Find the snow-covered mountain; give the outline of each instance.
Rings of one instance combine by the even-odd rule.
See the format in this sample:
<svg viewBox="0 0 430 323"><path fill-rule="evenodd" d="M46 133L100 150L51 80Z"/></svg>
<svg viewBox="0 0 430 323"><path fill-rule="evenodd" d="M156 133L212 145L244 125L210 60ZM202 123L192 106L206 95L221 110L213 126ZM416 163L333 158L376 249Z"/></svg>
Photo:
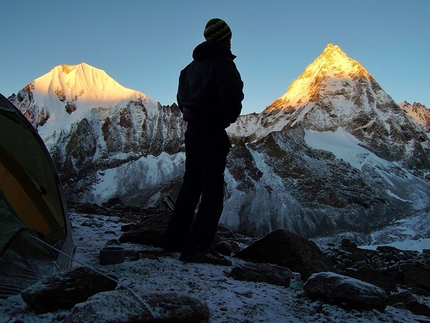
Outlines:
<svg viewBox="0 0 430 323"><path fill-rule="evenodd" d="M44 75L36 79L18 94L18 99L22 101L21 105L30 103L29 100L33 101L33 110L27 111L28 117L32 121L34 125L41 126L46 124L46 126L38 129L48 132L53 132L53 129L66 124L75 122L85 117L87 110L96 107L113 106L124 100L144 100L148 101L148 98L142 93L125 88L116 82L103 71L90 66L84 62L80 64L71 66L67 65L61 65L56 67ZM157 107L156 103L150 100L151 107ZM80 109L76 109L78 105Z"/></svg>
<svg viewBox="0 0 430 323"><path fill-rule="evenodd" d="M181 150L184 126L177 106L162 106L140 92L124 88L103 71L83 63L78 65L62 65L56 67L48 73L30 83L17 94L9 98L27 117L37 129L51 153L64 182L67 196L71 200L101 203L113 196L121 196L125 202L145 206L154 194L156 200L169 183L178 183L183 171L183 154Z"/></svg>
<svg viewBox="0 0 430 323"><path fill-rule="evenodd" d="M258 124L260 129L264 129L259 137L267 135L267 131L277 130L300 127L318 132L335 131L341 128L359 140L363 146L377 155L390 161L398 161L402 160L406 163L424 163L427 170L430 166L428 155L413 148L417 144L427 141L428 137L425 133L393 100L380 86L361 64L350 58L337 46L329 44L318 58L304 70L301 76L292 83L285 94L273 102L263 113L258 116ZM247 134L248 122L240 122L237 131L240 136Z"/></svg>
<svg viewBox="0 0 430 323"><path fill-rule="evenodd" d="M337 46L329 44L319 57L307 67L300 77L292 83L287 92L259 114L244 116L230 129L230 133L237 143L232 155L239 149L242 160L237 164L231 159L232 164L238 166L228 168L240 184L231 192L232 196L241 196L240 209L224 214L226 222L239 214L234 223L244 223L247 230L251 225L256 232L263 227L268 231L278 227L286 227L307 236L330 234L334 232L362 232L361 238L372 240L387 239L384 233L370 234L412 214L427 216L429 211L430 147L427 134L403 111L358 62L350 58ZM233 197L226 205L234 207ZM245 194L237 194L243 186Z"/></svg>
<svg viewBox="0 0 430 323"><path fill-rule="evenodd" d="M414 102L413 105L409 103L405 101L399 104L399 105L408 115L415 123L417 123L429 136L430 132L430 110L422 104Z"/></svg>
<svg viewBox="0 0 430 323"><path fill-rule="evenodd" d="M359 244L386 243L404 236L411 238L430 236L429 222L430 208L430 143L428 131L404 105L400 108L361 64L350 58L337 46L329 44L319 57L292 83L287 92L260 113L240 116L238 121L227 129L234 145L228 159L226 174L226 200L220 223L234 230L261 235L282 227L311 238L335 236L354 238ZM184 171L183 134L185 127L177 106L163 107L140 92L124 89L100 70L82 64L75 66L61 66L31 83L11 99L38 128L52 154L64 181L68 198L75 201L101 203L112 197L120 197L126 204L144 207L155 206L167 192L175 197Z"/></svg>

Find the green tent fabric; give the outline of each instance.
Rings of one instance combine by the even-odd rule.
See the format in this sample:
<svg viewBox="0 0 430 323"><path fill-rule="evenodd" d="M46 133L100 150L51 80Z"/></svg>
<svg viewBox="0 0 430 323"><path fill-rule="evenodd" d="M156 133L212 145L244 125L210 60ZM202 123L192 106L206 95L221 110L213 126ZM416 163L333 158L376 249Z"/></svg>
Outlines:
<svg viewBox="0 0 430 323"><path fill-rule="evenodd" d="M0 241L0 255L2 255L5 251L9 242L12 241L14 236L20 232L26 229L25 225L19 219L15 214L12 214L12 210L7 206L7 200L2 191L0 191L0 226L1 230Z"/></svg>
<svg viewBox="0 0 430 323"><path fill-rule="evenodd" d="M13 104L0 94L0 268L0 297L4 297L20 291L31 283L56 270L66 269L70 267L74 246L71 234L71 228L59 178L49 153L43 141L30 123ZM45 244L51 245L62 252L56 252ZM45 245L37 239L44 241Z"/></svg>

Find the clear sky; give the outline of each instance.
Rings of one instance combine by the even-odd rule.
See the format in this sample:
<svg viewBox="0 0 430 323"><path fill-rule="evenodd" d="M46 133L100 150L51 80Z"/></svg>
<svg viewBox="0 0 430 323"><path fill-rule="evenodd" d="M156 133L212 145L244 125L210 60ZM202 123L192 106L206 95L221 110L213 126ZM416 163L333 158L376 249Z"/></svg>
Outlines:
<svg viewBox="0 0 430 323"><path fill-rule="evenodd" d="M190 62L193 48L204 40L203 32L206 22L213 17L223 18L233 31L232 51L237 57L235 61L245 83L242 113L260 112L286 92L288 87L323 50L330 43L340 46L347 55L361 63L395 101L420 102L430 108L430 0L248 0L138 0L109 0L39 1L15 0L2 3L0 26L0 93L6 96L17 92L27 84L61 64L75 65L83 62L103 70L123 86L140 91L164 105L171 104L176 101L177 82L180 70Z"/></svg>

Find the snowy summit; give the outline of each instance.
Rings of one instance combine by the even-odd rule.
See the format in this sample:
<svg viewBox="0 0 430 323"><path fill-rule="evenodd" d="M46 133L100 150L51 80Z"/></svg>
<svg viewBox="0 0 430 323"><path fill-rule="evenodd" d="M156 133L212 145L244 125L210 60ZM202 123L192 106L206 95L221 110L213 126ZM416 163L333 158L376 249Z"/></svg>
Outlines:
<svg viewBox="0 0 430 323"><path fill-rule="evenodd" d="M313 61L304 71L300 77L292 82L287 91L283 96L275 101L272 105L268 107L268 110L287 108L297 108L307 103L317 101L321 90L329 90L333 92L337 90L341 90L349 81L354 80L360 77L364 77L368 79L373 79L372 77L362 65L356 61L350 58L343 52L338 45L328 44L320 56Z"/></svg>
<svg viewBox="0 0 430 323"><path fill-rule="evenodd" d="M57 96L62 101L70 101L89 102L93 105L99 104L104 105L117 103L122 100L127 99L135 99L143 95L136 91L123 87L102 70L93 67L85 63L76 65L63 65L57 66L46 74L34 80L34 94L42 95Z"/></svg>
<svg viewBox="0 0 430 323"><path fill-rule="evenodd" d="M329 44L291 85L289 90L261 113L240 116L237 122L227 129L234 145L229 156L225 177L226 187L225 207L221 219L221 224L232 230L263 235L277 228L285 228L309 238L354 233L358 243L391 242L391 236L377 233L395 221L414 215L421 219L425 217L428 204L429 142L427 134L392 99L361 64L347 56L338 45ZM183 137L186 127L177 105L162 106L149 99L142 93L126 89L110 79L105 72L83 64L73 66L58 66L19 92L14 103L33 121L51 153L64 180L67 198L76 203L87 202L101 204L112 198L120 198L124 204L146 208L157 206L165 194L177 195L175 189L181 182L184 162Z"/></svg>
<svg viewBox="0 0 430 323"><path fill-rule="evenodd" d="M157 103L147 97L144 93L123 87L112 78L104 71L91 66L85 63L75 65L60 65L55 67L49 72L30 83L26 88L27 91L32 93L31 97L33 102L31 102L34 108L33 115L29 117L30 121L34 121L39 128L39 133L45 138L52 134L55 130L67 128L71 124L87 117L92 108L109 107L113 107L125 101L134 101L141 100L147 103L149 102L151 106L157 107Z"/></svg>
<svg viewBox="0 0 430 323"><path fill-rule="evenodd" d="M430 197L430 140L427 108L416 105L397 105L362 65L350 58L337 46L329 44L291 85L287 92L260 113L240 116L237 123L228 128L233 145L227 161L224 210L219 224L232 231L262 237L279 228L285 229L321 245L338 244L346 238L361 246L425 244L428 249ZM98 207L112 200L125 206L152 210L161 205L167 194L175 198L183 176L185 155L183 141L186 126L177 105L162 106L139 92L124 88L109 77L105 72L84 64L59 66L31 83L10 99L37 128L51 154L64 184L66 199L76 212L72 212L74 236L85 262L98 267L98 251L107 241L117 237L123 217L132 216L127 212L121 215L121 219L77 212L84 205ZM130 260L107 270L123 279L124 286L130 286L139 291L148 290L185 292L205 301L211 310L211 322L325 322L330 321L353 322L424 322L406 310L388 306L386 312L354 312L305 298L300 291L253 282L237 282L226 276L222 268L201 264L182 265L174 255ZM0 305L5 317L19 315L21 322L32 316L18 296ZM383 264L366 262L379 276ZM47 322L46 317L34 318L34 323ZM234 265L242 265L242 260L232 257ZM130 250L147 251L130 244ZM62 313L47 318L56 321ZM109 303L104 309L116 308Z"/></svg>

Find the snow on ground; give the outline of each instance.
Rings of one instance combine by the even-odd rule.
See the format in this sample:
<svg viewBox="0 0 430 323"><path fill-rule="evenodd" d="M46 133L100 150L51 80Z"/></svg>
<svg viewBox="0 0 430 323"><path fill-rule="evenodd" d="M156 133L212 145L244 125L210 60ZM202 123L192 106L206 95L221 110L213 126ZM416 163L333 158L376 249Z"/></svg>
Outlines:
<svg viewBox="0 0 430 323"><path fill-rule="evenodd" d="M120 236L122 222L116 217L71 214L74 240L77 248L73 266L78 266L82 263L104 273L115 275L122 285L136 292L143 291L171 291L185 294L203 301L210 307L210 323L261 322L288 322L292 323L329 322L419 322L423 317L416 316L406 310L388 306L385 312L347 310L318 301L312 301L305 296L303 291L264 283L245 282L232 279L227 275L232 268L205 264L185 264L178 260L179 253L164 254L161 249L131 244L122 244L126 251L152 255L147 257L127 257L124 263L104 266L99 265L98 255L100 250L109 241L117 240ZM9 323L23 322L28 323L62 322L70 311L60 311L53 313L36 315L26 307L19 295L0 300L0 322ZM242 260L230 257L234 265L241 264Z"/></svg>

